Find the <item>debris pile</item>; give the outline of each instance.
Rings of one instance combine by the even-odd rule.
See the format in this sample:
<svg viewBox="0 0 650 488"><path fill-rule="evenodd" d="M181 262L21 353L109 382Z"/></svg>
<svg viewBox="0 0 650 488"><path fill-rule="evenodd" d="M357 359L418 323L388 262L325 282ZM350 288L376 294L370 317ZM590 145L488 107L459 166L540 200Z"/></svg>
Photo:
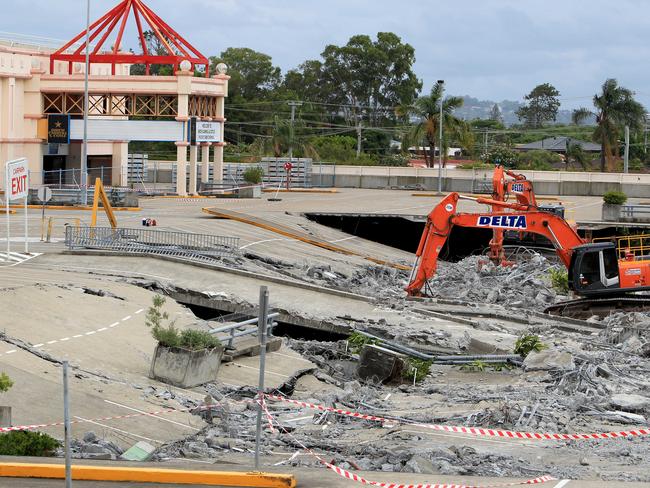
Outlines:
<svg viewBox="0 0 650 488"><path fill-rule="evenodd" d="M522 260L510 267L496 266L481 256L471 256L454 263L440 262L436 275L428 282L427 293L434 297L452 300L460 300L487 303L497 303L513 307L519 307L542 310L549 305L567 298L557 294L550 283L548 274L550 269L557 266L541 255L535 254L529 259Z"/></svg>

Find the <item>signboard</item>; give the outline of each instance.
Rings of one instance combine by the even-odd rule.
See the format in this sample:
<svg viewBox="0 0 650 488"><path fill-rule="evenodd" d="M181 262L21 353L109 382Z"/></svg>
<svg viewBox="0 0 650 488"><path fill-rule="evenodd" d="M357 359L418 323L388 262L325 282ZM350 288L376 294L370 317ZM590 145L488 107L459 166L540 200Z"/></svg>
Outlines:
<svg viewBox="0 0 650 488"><path fill-rule="evenodd" d="M50 144L69 144L70 140L70 116L66 114L49 114L47 121L47 142Z"/></svg>
<svg viewBox="0 0 650 488"><path fill-rule="evenodd" d="M40 201L44 203L48 202L52 197L52 192L50 188L48 187L42 187L38 188L37 196Z"/></svg>
<svg viewBox="0 0 650 488"><path fill-rule="evenodd" d="M9 202L10 201L28 197L28 167L27 160L23 158L18 160L7 162L7 185L6 192Z"/></svg>
<svg viewBox="0 0 650 488"><path fill-rule="evenodd" d="M29 186L29 182L28 163L26 158L22 158L17 160L7 161L5 165L5 198L6 210L7 248L6 255L8 261L10 258L10 244L11 240L10 235L9 202L20 198L24 198L24 216L25 246L25 253L28 253L28 217L27 206Z"/></svg>
<svg viewBox="0 0 650 488"><path fill-rule="evenodd" d="M190 119L190 144L195 145L200 143L213 142L220 142L221 138L221 122L216 122L200 121L194 117Z"/></svg>
<svg viewBox="0 0 650 488"><path fill-rule="evenodd" d="M185 123L181 121L135 120L89 119L88 124L88 139L98 141L139 141L172 142L186 141ZM80 141L83 137L83 119L71 119L70 124L70 139Z"/></svg>

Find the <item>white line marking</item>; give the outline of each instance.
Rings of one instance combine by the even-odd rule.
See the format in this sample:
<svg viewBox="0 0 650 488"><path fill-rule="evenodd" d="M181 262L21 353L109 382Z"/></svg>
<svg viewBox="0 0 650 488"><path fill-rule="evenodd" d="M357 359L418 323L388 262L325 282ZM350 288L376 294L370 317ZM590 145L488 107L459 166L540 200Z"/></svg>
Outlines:
<svg viewBox="0 0 650 488"><path fill-rule="evenodd" d="M245 249L251 246L263 243L269 242L280 241L285 241L290 239L278 238L273 238L271 239L267 239L253 242L240 247L239 249ZM290 240L295 240L293 239L292 239Z"/></svg>
<svg viewBox="0 0 650 488"><path fill-rule="evenodd" d="M96 333L96 331L88 331L90 332L86 332L85 335L91 335Z"/></svg>
<svg viewBox="0 0 650 488"><path fill-rule="evenodd" d="M37 344L33 345L34 348L38 348L43 346L44 344L42 343Z"/></svg>
<svg viewBox="0 0 650 488"><path fill-rule="evenodd" d="M93 424L119 432L128 436L130 436L161 444L165 444L162 441L153 439L113 427L94 421L77 416L74 416L74 418Z"/></svg>
<svg viewBox="0 0 650 488"><path fill-rule="evenodd" d="M108 328L106 327L101 328L97 329L97 332L101 332L107 330Z"/></svg>
<svg viewBox="0 0 650 488"><path fill-rule="evenodd" d="M573 480L564 479L566 480L562 480L557 484L552 488L561 488L565 486Z"/></svg>
<svg viewBox="0 0 650 488"><path fill-rule="evenodd" d="M135 314L139 314L139 313L143 312L144 309L140 309L136 311Z"/></svg>
<svg viewBox="0 0 650 488"><path fill-rule="evenodd" d="M132 316L130 315L127 316L121 319L122 321L126 321L132 318Z"/></svg>
<svg viewBox="0 0 650 488"><path fill-rule="evenodd" d="M83 334L78 334L71 337L75 338L78 338L83 337Z"/></svg>
<svg viewBox="0 0 650 488"><path fill-rule="evenodd" d="M14 350L10 350L5 352L5 354L11 354L17 352L15 349Z"/></svg>
<svg viewBox="0 0 650 488"><path fill-rule="evenodd" d="M104 401L110 404L118 406L138 413L144 414L148 417L152 417L186 428L194 430L198 432L202 429L200 429L178 422L168 419L155 415L147 414L147 412L134 408L115 402L105 399Z"/></svg>
<svg viewBox="0 0 650 488"><path fill-rule="evenodd" d="M357 238L357 236L349 236L351 237L347 237L339 239L328 241L326 242L332 243L336 243L345 241Z"/></svg>
<svg viewBox="0 0 650 488"><path fill-rule="evenodd" d="M112 328L120 324L118 323L120 322L116 322L112 323L109 327Z"/></svg>
<svg viewBox="0 0 650 488"><path fill-rule="evenodd" d="M47 344L53 344L59 341L57 340L50 340L52 341L48 341Z"/></svg>
<svg viewBox="0 0 650 488"><path fill-rule="evenodd" d="M67 341L71 339L69 337L65 337L65 338L60 339L60 341Z"/></svg>

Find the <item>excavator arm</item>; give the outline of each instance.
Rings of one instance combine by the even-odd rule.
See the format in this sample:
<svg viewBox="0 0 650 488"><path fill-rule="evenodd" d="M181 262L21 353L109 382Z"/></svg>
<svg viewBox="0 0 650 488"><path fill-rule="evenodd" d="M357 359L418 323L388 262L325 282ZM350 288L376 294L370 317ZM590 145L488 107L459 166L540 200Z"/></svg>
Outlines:
<svg viewBox="0 0 650 488"><path fill-rule="evenodd" d="M428 280L433 277L437 268L438 256L454 225L465 227L523 231L537 234L547 237L553 244L558 255L568 269L573 248L584 243L572 227L562 218L550 213L539 211L536 207L525 204L504 202L491 199L466 197L454 192L450 194L437 205L429 215L416 254L416 261L406 290L409 296L418 296ZM457 206L460 199L471 200L504 210L496 212L494 210L482 213L457 213Z"/></svg>

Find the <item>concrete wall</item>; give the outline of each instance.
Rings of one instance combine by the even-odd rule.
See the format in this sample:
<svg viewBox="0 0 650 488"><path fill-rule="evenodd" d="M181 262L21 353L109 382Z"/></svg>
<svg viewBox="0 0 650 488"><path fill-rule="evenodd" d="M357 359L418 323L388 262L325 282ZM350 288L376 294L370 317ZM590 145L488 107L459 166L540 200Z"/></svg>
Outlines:
<svg viewBox="0 0 650 488"><path fill-rule="evenodd" d="M521 171L534 185L537 195L570 195L601 196L609 190L623 191L630 197L645 197L650 195L650 174L637 174L549 171ZM438 170L430 168L326 165L315 164L313 168L312 181L313 186L367 188L386 188L418 185L427 190L436 190L438 185ZM443 191L471 192L482 183L486 182L491 186L492 169L471 170L449 169L444 168L443 173Z"/></svg>

